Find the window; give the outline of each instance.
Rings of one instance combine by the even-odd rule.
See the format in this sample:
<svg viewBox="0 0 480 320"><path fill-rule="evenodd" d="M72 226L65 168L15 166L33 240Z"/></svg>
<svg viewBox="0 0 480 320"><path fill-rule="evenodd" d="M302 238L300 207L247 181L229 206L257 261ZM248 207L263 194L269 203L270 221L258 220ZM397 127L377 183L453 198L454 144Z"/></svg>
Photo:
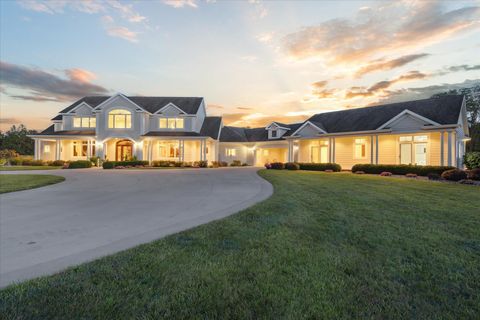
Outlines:
<svg viewBox="0 0 480 320"><path fill-rule="evenodd" d="M414 136L414 141L417 142L426 142L428 140L427 136Z"/></svg>
<svg viewBox="0 0 480 320"><path fill-rule="evenodd" d="M109 112L108 117L108 128L121 128L123 129L132 127L131 116L131 112L127 110L121 109L114 109Z"/></svg>
<svg viewBox="0 0 480 320"><path fill-rule="evenodd" d="M87 156L88 148L88 142L86 141L74 141L73 144L73 155L74 157L81 156Z"/></svg>
<svg viewBox="0 0 480 320"><path fill-rule="evenodd" d="M226 156L233 157L231 156L236 156L236 149L231 148L228 148L224 151L226 151Z"/></svg>
<svg viewBox="0 0 480 320"><path fill-rule="evenodd" d="M73 127L78 128L92 128L96 127L96 118L94 117L74 117L73 120Z"/></svg>
<svg viewBox="0 0 480 320"><path fill-rule="evenodd" d="M401 164L406 164L427 165L427 148L428 136L424 135L418 136L403 136L399 137L399 141L400 161Z"/></svg>
<svg viewBox="0 0 480 320"><path fill-rule="evenodd" d="M159 144L159 149L160 157L165 158L178 158L180 153L179 154L179 149L178 144L161 144L160 146Z"/></svg>
<svg viewBox="0 0 480 320"><path fill-rule="evenodd" d="M45 145L44 147L44 151L45 153L49 153L50 151L50 146L49 145Z"/></svg>
<svg viewBox="0 0 480 320"><path fill-rule="evenodd" d="M402 136L398 139L402 142L408 142L412 141L412 136Z"/></svg>
<svg viewBox="0 0 480 320"><path fill-rule="evenodd" d="M160 118L159 121L159 128L178 129L183 129L184 127L184 119L182 118Z"/></svg>
<svg viewBox="0 0 480 320"><path fill-rule="evenodd" d="M364 138L360 139L355 139L355 159L362 159L366 158L366 139L362 139Z"/></svg>
<svg viewBox="0 0 480 320"><path fill-rule="evenodd" d="M272 130L271 132L271 136L272 138L276 138L277 136L277 130Z"/></svg>

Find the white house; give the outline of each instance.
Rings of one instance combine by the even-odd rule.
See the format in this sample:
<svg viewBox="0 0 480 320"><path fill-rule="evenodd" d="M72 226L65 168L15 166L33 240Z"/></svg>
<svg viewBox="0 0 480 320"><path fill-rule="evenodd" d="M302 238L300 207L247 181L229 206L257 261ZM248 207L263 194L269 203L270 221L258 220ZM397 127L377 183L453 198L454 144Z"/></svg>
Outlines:
<svg viewBox="0 0 480 320"><path fill-rule="evenodd" d="M206 104L202 97L128 97L119 93L110 97L102 96L84 97L63 110L52 120L53 124L41 133L31 136L35 141L35 158L45 160L72 160L87 159L95 155L108 160L138 159L147 161L168 160L192 162L202 160L231 162L236 160L253 165L261 166L268 162L336 162L347 170L357 163L392 164L443 165L461 166L466 142L469 138L464 96L450 95L434 98L317 114L302 123L286 124L273 121L266 127L254 128L242 128L223 125L221 117L206 116Z"/></svg>

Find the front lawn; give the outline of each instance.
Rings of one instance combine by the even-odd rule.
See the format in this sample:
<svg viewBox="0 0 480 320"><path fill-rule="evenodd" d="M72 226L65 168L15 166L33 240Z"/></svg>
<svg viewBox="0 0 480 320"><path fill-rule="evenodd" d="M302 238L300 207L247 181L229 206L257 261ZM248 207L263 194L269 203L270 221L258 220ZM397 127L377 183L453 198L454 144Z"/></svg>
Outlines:
<svg viewBox="0 0 480 320"><path fill-rule="evenodd" d="M0 177L0 193L4 193L23 190L41 187L42 186L49 185L61 182L65 180L65 178L60 176L48 175L19 174L2 174Z"/></svg>
<svg viewBox="0 0 480 320"><path fill-rule="evenodd" d="M274 185L275 193L270 199L230 217L70 269L62 273L11 286L0 292L0 313L7 319L21 318L100 319L150 318L205 319L301 318L322 319L366 318L385 319L475 319L480 312L480 188L476 187L343 173L297 172L269 170L259 173Z"/></svg>
<svg viewBox="0 0 480 320"><path fill-rule="evenodd" d="M34 170L45 170L60 169L63 167L57 166L0 166L0 171L15 171Z"/></svg>

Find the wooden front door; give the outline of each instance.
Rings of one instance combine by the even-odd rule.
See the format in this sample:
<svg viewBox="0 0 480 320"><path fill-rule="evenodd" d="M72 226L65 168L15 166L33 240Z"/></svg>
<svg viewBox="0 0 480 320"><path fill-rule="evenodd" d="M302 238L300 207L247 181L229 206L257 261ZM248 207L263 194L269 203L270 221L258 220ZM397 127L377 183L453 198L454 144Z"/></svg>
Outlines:
<svg viewBox="0 0 480 320"><path fill-rule="evenodd" d="M131 159L133 154L133 144L131 141L127 140L121 140L116 143L116 161L127 161Z"/></svg>

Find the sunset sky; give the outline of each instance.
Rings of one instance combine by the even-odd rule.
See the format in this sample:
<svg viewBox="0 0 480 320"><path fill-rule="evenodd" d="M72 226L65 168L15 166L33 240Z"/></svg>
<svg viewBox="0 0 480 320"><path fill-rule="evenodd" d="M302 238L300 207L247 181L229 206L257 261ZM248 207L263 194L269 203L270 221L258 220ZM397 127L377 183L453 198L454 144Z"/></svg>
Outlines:
<svg viewBox="0 0 480 320"><path fill-rule="evenodd" d="M0 127L3 131L13 124L25 123L30 129L45 129L58 111L85 95L109 95L119 92L129 95L164 96L201 96L206 99L209 115L223 115L225 124L244 126L262 125L274 119L283 122L298 122L315 113L382 103L430 97L433 93L480 83L480 1L227 1L115 1L30 1L1 1L0 50Z"/></svg>

